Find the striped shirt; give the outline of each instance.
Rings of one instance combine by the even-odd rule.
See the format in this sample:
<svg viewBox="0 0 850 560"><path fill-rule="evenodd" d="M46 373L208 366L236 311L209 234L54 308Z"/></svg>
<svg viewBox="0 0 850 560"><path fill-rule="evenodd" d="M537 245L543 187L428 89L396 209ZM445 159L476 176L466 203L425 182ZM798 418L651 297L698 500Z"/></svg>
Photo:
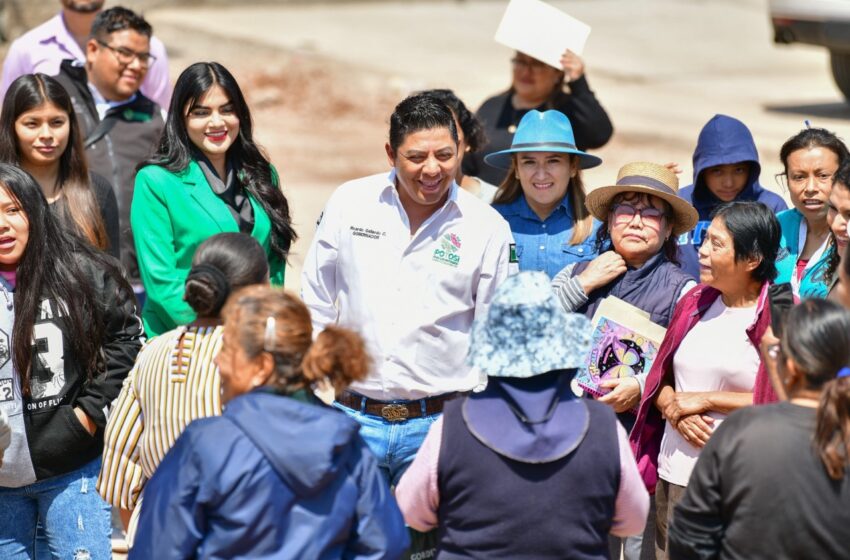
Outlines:
<svg viewBox="0 0 850 560"><path fill-rule="evenodd" d="M181 327L151 339L139 354L135 366L126 379L121 392L114 405L106 426L102 468L97 484L98 493L114 506L128 510L134 509L146 481L151 477L166 454L189 423L198 418L221 415L220 378L213 360L221 344L222 327Z"/></svg>

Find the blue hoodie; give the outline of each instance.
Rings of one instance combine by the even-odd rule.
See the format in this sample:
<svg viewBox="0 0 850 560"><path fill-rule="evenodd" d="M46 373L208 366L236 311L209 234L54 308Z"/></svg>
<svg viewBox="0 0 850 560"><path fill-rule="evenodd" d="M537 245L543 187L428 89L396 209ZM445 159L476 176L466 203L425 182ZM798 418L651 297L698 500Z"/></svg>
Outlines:
<svg viewBox="0 0 850 560"><path fill-rule="evenodd" d="M350 559L371 560L399 558L410 540L400 512L377 465L377 461L359 435L359 425L339 411L317 404L310 404L260 389L237 397L228 404L222 416L194 421L181 435L145 488L139 524L130 558L181 559L185 558L216 559L235 558Z"/></svg>
<svg viewBox="0 0 850 560"><path fill-rule="evenodd" d="M775 212L783 211L788 207L780 196L763 188L759 183L759 179L761 168L756 147L751 132L743 122L725 115L715 115L701 130L696 148L693 155L694 183L680 190L678 195L693 204L699 214L699 221L693 230L679 236L679 258L682 268L699 281L698 251L711 220L710 216L714 209L723 202L708 190L702 173L706 169L714 166L746 162L750 163L750 173L744 188L735 199L739 201L759 201Z"/></svg>

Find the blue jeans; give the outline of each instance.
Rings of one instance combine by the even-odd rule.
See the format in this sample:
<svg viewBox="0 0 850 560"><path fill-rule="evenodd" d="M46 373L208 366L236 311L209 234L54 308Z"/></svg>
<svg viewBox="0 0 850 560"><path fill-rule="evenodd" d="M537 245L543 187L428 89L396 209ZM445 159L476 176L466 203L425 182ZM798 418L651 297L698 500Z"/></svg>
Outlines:
<svg viewBox="0 0 850 560"><path fill-rule="evenodd" d="M35 557L36 526L40 521L44 529L47 545L51 558L66 560L107 560L111 558L111 540L110 509L96 491L96 483L101 464L100 457L80 469L19 488L0 488L0 558L7 560L30 559Z"/></svg>
<svg viewBox="0 0 850 560"><path fill-rule="evenodd" d="M402 475L412 462L431 425L439 418L439 414L410 419L398 422L390 422L380 417L369 415L342 405L335 401L333 405L361 424L360 434L378 459L378 465L391 487L396 486Z"/></svg>

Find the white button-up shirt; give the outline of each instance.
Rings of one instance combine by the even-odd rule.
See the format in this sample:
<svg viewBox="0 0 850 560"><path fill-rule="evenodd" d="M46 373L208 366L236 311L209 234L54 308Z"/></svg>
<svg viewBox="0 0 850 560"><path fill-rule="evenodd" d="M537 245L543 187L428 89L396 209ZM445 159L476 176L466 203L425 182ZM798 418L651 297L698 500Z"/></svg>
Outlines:
<svg viewBox="0 0 850 560"><path fill-rule="evenodd" d="M511 232L507 223L496 211L453 183L446 203L411 235L408 218L397 194L394 171L347 182L337 189L328 201L303 267L302 297L312 314L314 335L331 323L355 329L364 337L374 364L366 380L352 384L352 390L378 400L416 399L457 391L469 391L477 385L480 377L465 363L472 321L485 313L496 287L518 266L510 261Z"/></svg>

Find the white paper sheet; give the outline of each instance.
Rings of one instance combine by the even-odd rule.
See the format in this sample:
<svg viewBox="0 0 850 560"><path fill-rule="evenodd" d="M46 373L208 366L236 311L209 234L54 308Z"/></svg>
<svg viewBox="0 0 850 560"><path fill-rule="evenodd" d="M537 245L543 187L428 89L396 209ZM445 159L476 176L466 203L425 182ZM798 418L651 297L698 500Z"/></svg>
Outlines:
<svg viewBox="0 0 850 560"><path fill-rule="evenodd" d="M560 57L567 48L579 55L581 55L591 30L590 26L546 3L539 0L511 0L495 35L496 41L546 63L559 70L561 69Z"/></svg>

